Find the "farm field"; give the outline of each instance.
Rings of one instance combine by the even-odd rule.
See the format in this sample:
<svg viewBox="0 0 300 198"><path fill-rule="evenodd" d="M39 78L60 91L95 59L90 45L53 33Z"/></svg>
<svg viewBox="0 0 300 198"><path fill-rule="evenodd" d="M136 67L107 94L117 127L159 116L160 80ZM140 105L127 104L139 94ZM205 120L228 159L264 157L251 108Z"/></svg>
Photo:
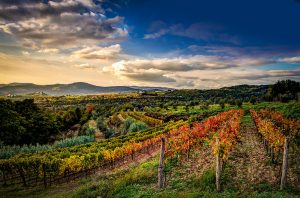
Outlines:
<svg viewBox="0 0 300 198"><path fill-rule="evenodd" d="M154 151L146 156L142 156L113 169L97 172L90 176L58 185L54 185L45 189L42 186L25 188L21 186L1 188L1 194L6 196L8 192L13 197L95 197L99 196L118 197L172 197L176 196L185 197L270 197L298 197L299 187L299 183L297 169L299 162L295 161L290 163L288 182L289 186L287 190L283 191L279 191L280 165L271 163L271 157L267 152L259 136L252 117L248 111L241 119L241 127L239 133L240 138L235 147L228 156L224 165L222 176L222 193L215 192L215 174L214 170L215 162L215 158L213 148L210 144L204 144L200 147L193 147L188 160L185 155L183 160L173 158L169 158L166 162L166 179L165 183L166 187L162 189L157 189L157 172L159 157L158 151ZM299 158L299 153L290 152L294 159Z"/></svg>
<svg viewBox="0 0 300 198"><path fill-rule="evenodd" d="M245 98L231 97L212 102L213 97L208 100L199 100L197 95L188 99L177 95L181 92L158 92L135 95L127 94L122 96L114 95L105 98L97 96L88 99L84 96L64 98L42 96L34 97L19 96L11 100L7 98L1 99L2 115L1 129L5 132L0 149L0 164L1 178L0 197L6 197L206 197L299 197L300 189L300 143L299 139L300 125L300 102L294 99L288 102L274 101L264 101L263 96L251 99L251 91ZM227 91L214 89L225 95ZM235 93L240 93L237 86ZM184 89L181 94L186 96ZM193 90L190 94L195 94Z"/></svg>
<svg viewBox="0 0 300 198"><path fill-rule="evenodd" d="M300 4L300 0L231 0L74 0L0 0L0 198L300 198Z"/></svg>

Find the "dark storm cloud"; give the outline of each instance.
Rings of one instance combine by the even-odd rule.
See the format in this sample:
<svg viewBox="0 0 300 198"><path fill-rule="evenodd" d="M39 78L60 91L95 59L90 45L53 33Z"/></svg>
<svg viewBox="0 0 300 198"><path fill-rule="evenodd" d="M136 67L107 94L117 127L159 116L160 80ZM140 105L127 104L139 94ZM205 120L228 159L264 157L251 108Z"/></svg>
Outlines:
<svg viewBox="0 0 300 198"><path fill-rule="evenodd" d="M256 66L266 64L271 62L270 60L261 58L254 59L246 57L237 58L233 57L212 56L197 55L193 56L184 56L173 58L168 58L146 59L124 60L119 62L111 66L115 69L115 65L121 65L123 73L130 72L135 70L144 71L153 70L157 70L167 72L182 72L202 70L217 70L235 68L239 67L252 66Z"/></svg>
<svg viewBox="0 0 300 198"><path fill-rule="evenodd" d="M78 43L84 40L93 40L98 42L105 41L115 41L123 39L127 36L127 31L122 27L123 23L123 17L117 16L109 18L105 16L105 12L102 8L100 3L96 4L91 0L71 0L49 1L16 1L0 2L0 30L23 39L29 39L42 45L62 45Z"/></svg>
<svg viewBox="0 0 300 198"><path fill-rule="evenodd" d="M227 73L222 76L219 76L218 80L234 80L232 79L239 80L250 80L252 81L266 79L282 79L294 77L300 77L300 68L297 68L293 70L265 70L245 71L236 71L231 73ZM203 81L212 81L212 79L210 78L204 78L206 77L200 79Z"/></svg>
<svg viewBox="0 0 300 198"><path fill-rule="evenodd" d="M90 11L104 13L101 7L94 4L93 6L77 1L62 0L60 1L37 1L39 0L22 1L17 1L0 2L0 18L1 18L8 22L12 22L16 21L23 20L34 17L35 18L40 18L50 16L58 16L62 13L89 13Z"/></svg>
<svg viewBox="0 0 300 198"><path fill-rule="evenodd" d="M273 70L264 72L262 71L258 73L254 73L243 76L243 75L236 77L243 79L243 78L247 79L256 80L265 78L284 77L300 77L300 69L295 69L297 70Z"/></svg>
<svg viewBox="0 0 300 198"><path fill-rule="evenodd" d="M170 77L165 76L161 73L127 73L123 75L132 80L136 81L153 82L158 82L167 83L176 82L176 80Z"/></svg>

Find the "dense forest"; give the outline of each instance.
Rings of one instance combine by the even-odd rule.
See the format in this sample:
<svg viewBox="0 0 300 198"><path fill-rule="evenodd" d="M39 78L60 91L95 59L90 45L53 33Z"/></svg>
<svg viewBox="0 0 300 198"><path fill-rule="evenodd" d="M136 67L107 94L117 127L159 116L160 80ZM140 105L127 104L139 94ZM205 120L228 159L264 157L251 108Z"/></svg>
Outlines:
<svg viewBox="0 0 300 198"><path fill-rule="evenodd" d="M0 113L0 132L1 130L0 138L2 143L10 145L11 144L34 144L38 143L42 144L55 141L56 135L62 131L66 130L76 123L84 123L89 119L92 108L82 108L78 107L74 108L69 108L63 111L52 111L45 109L41 109L35 104L33 99L24 99L26 100L13 102L10 100L0 100L0 106L1 110Z"/></svg>

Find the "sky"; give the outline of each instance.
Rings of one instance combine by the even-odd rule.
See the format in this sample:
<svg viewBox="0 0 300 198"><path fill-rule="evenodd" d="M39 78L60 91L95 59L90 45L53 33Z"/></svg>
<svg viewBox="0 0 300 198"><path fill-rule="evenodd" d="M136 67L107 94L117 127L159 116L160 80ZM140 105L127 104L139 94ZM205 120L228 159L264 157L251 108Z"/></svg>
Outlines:
<svg viewBox="0 0 300 198"><path fill-rule="evenodd" d="M24 82L28 83L45 84L85 82L101 86L114 86L119 85L134 86L159 86L176 88L205 89L244 84L271 84L279 80L288 79L300 81L300 0L205 0L126 0L0 0L0 83Z"/></svg>

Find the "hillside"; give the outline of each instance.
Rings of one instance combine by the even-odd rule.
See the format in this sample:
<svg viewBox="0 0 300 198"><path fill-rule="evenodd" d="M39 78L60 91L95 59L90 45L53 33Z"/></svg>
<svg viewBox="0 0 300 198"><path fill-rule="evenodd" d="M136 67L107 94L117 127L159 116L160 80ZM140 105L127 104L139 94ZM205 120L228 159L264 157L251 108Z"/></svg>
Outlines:
<svg viewBox="0 0 300 198"><path fill-rule="evenodd" d="M0 84L0 95L4 96L7 95L34 95L42 93L42 95L50 95L54 96L67 95L87 95L109 93L118 93L141 92L147 92L146 95L150 94L151 95L153 91L166 91L163 97L175 97L181 100L188 101L192 99L205 100L209 99L213 101L217 99L233 97L233 98L248 99L252 96L254 96L258 98L262 98L267 92L270 86L268 85L241 85L229 87L225 87L218 89L201 90L199 89L175 89L163 87L153 87L131 86L98 86L87 83L81 82L76 82L78 83L64 84L42 85L38 85L30 83L22 83Z"/></svg>
<svg viewBox="0 0 300 198"><path fill-rule="evenodd" d="M46 188L39 186L29 188L23 187L9 186L5 188L0 188L0 192L8 197L68 197L72 198L89 197L178 197L244 197L248 198L277 197L284 198L282 197L294 198L298 197L299 191L299 175L297 165L297 161L299 154L291 149L289 165L289 171L287 180L289 184L287 190L279 190L280 175L281 173L279 160L275 163L272 158L267 147L265 147L254 122L249 112L241 118L238 132L239 136L238 141L233 141L234 144L227 157L223 158L222 181L222 191L218 193L215 189L215 156L213 148L210 144L196 144L189 152L188 156L185 155L187 151L179 150L184 152L175 156L166 155L165 164L165 179L164 186L161 190L157 185L157 171L159 164L159 143L146 152L143 151L135 153L134 158L124 158L120 161L116 160L115 164L111 166L98 169L94 169L78 180L74 177L70 176L67 181L61 183L55 182ZM181 133L183 128L180 128ZM180 146L181 149L185 147Z"/></svg>
<svg viewBox="0 0 300 198"><path fill-rule="evenodd" d="M65 84L40 85L29 83L22 83L0 84L0 95L21 95L34 93L38 92L42 92L48 95L86 95L91 94L112 93L116 93L137 92L144 91L169 90L169 88L159 87L148 87L114 86L110 86L106 87L102 86L98 86L87 83L81 82L75 82L77 83Z"/></svg>
<svg viewBox="0 0 300 198"><path fill-rule="evenodd" d="M196 98L200 100L211 100L212 102L217 99L231 98L229 97L235 98L246 99L252 97L250 96L254 96L258 98L261 98L267 93L268 89L272 86L268 85L238 85L236 86L229 87L225 87L218 89L214 89L202 90L190 89L182 90L184 89L178 90L174 90L170 91L167 95L171 96L175 96L183 98L187 101L191 100Z"/></svg>

